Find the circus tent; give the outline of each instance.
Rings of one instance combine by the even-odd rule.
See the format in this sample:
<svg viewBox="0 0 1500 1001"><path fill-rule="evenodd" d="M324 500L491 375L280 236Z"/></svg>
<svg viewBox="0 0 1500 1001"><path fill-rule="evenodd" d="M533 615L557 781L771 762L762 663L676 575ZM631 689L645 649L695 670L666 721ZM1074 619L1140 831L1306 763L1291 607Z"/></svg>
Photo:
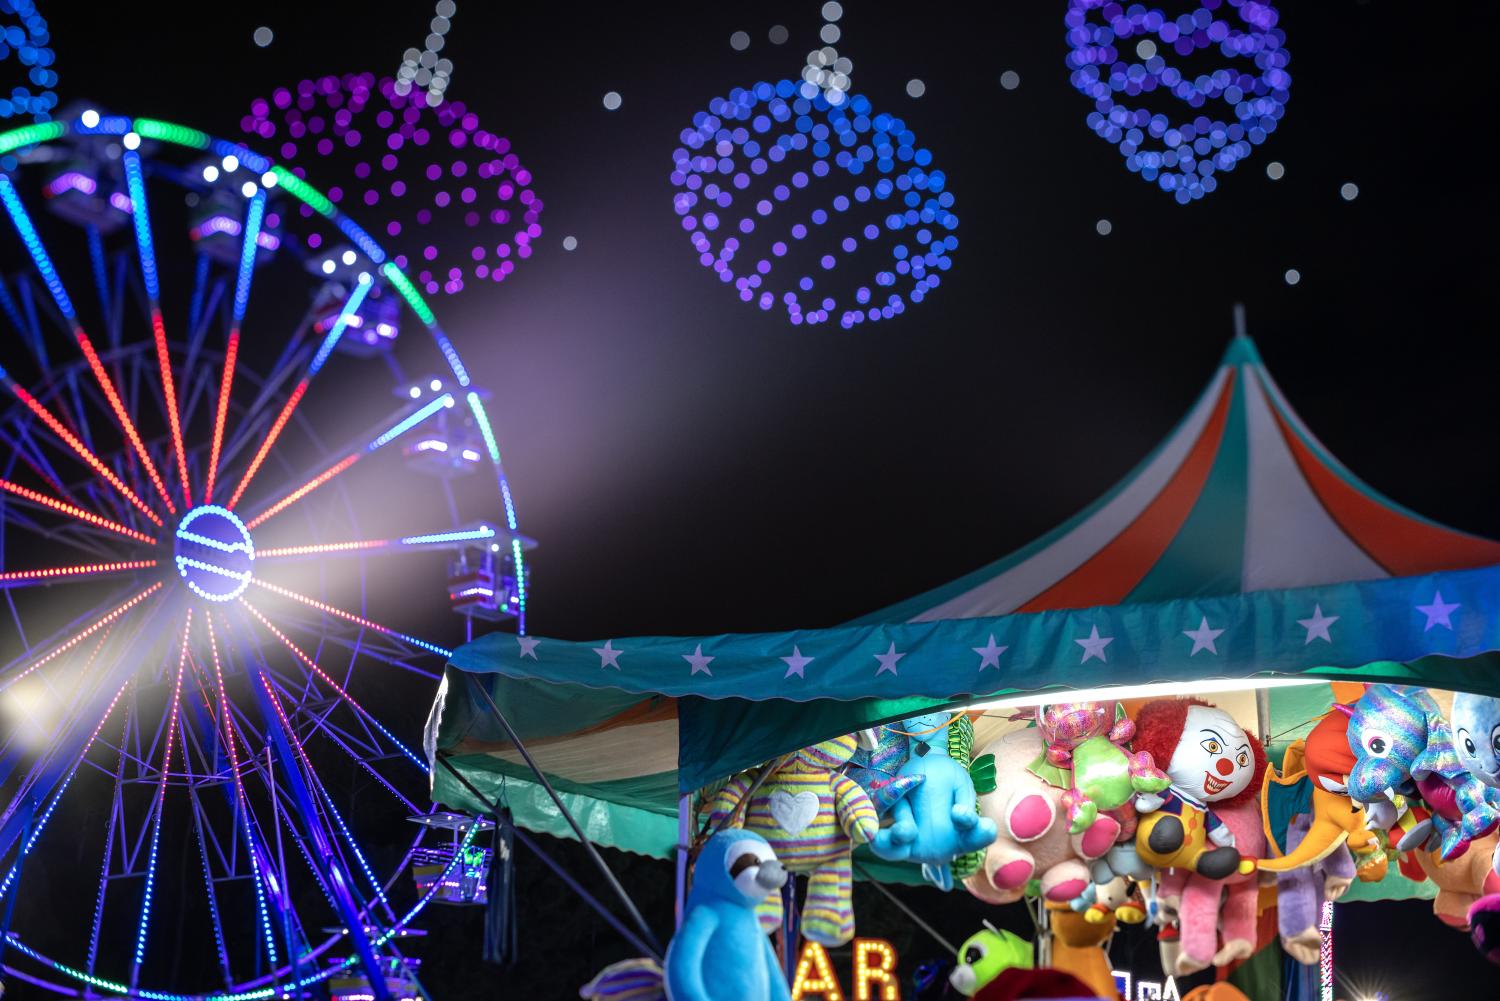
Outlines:
<svg viewBox="0 0 1500 1001"><path fill-rule="evenodd" d="M568 830L487 709L480 688L500 706L591 839L623 849L668 858L678 841L678 796L728 774L821 739L940 706L974 705L1052 690L1169 683L1239 689L1236 713L1256 718L1255 686L1268 691L1258 705L1267 734L1288 740L1306 729L1335 697L1329 683L1391 681L1500 694L1500 544L1439 525L1376 493L1336 460L1291 409L1247 337L1236 337L1201 397L1156 450L1095 503L1043 538L960 579L838 628L682 637L609 637L580 641L500 634L485 636L454 653L429 720L427 752L445 757L475 788L506 800L521 826L558 835ZM444 769L435 768L433 797L454 809L481 811L484 806Z"/></svg>

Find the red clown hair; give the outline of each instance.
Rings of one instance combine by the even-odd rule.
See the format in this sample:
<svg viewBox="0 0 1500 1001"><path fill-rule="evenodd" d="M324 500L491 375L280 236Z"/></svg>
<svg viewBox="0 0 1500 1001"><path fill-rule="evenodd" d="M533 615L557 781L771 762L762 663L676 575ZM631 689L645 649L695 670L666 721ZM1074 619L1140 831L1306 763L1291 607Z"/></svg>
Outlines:
<svg viewBox="0 0 1500 1001"><path fill-rule="evenodd" d="M1218 709L1213 704L1197 698L1155 699L1141 707L1135 718L1137 730L1131 746L1135 752L1149 752L1158 768L1166 770L1183 736L1188 708L1194 705ZM1250 782L1244 790L1230 799L1213 802L1213 806L1234 806L1259 797L1267 765L1267 759L1262 745L1254 735L1246 731L1254 763L1254 771Z"/></svg>

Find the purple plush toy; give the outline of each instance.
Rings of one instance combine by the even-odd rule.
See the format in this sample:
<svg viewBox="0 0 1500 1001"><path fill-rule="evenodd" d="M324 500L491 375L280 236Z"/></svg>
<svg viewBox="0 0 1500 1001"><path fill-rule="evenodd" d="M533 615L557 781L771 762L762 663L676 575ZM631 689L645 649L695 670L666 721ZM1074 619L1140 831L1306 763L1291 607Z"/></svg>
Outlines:
<svg viewBox="0 0 1500 1001"><path fill-rule="evenodd" d="M1341 845L1322 860L1311 865L1277 873L1278 929L1284 951L1300 964L1311 965L1319 963L1321 942L1319 927L1322 903L1325 899L1336 901L1351 885L1356 873L1353 858L1347 848ZM1288 854L1307 836L1311 821L1311 814L1302 814L1293 818L1288 827L1286 838Z"/></svg>
<svg viewBox="0 0 1500 1001"><path fill-rule="evenodd" d="M1479 898L1471 907L1468 914L1471 937L1480 954L1493 963L1500 965L1500 894L1493 894Z"/></svg>

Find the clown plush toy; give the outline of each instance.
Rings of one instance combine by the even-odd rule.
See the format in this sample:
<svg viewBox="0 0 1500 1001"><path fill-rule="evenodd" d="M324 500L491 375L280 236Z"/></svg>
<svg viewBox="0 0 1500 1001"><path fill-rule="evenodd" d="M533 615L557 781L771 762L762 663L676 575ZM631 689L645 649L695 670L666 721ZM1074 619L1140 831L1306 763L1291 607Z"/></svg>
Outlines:
<svg viewBox="0 0 1500 1001"><path fill-rule="evenodd" d="M839 772L855 753L857 739L851 734L802 749L780 763L743 808L743 828L761 834L790 871L809 875L808 893L802 912L802 935L824 946L842 946L854 936L851 853L854 845L871 842L880 827L870 796L854 781ZM712 818L715 825L739 815L742 801L754 783L745 775L730 781L713 800ZM759 906L761 928L769 933L780 926L782 909L780 899L766 898Z"/></svg>
<svg viewBox="0 0 1500 1001"><path fill-rule="evenodd" d="M1198 699L1167 699L1148 702L1137 714L1134 750L1148 753L1157 764L1164 763L1171 786L1160 794L1145 793L1136 798L1136 807L1143 814L1136 832L1136 847L1141 859L1158 869L1184 868L1213 879L1255 871L1254 858L1242 858L1232 831L1214 811L1258 798L1266 760L1259 742L1241 728L1227 712Z"/></svg>

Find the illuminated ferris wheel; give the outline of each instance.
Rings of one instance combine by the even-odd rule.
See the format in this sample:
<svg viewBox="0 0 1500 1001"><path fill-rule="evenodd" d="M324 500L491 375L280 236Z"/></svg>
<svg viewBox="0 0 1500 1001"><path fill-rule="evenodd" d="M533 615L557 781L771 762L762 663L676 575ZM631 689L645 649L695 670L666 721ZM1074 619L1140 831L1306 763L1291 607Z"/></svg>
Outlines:
<svg viewBox="0 0 1500 1001"><path fill-rule="evenodd" d="M407 816L430 814L419 724L450 644L480 628L526 621L526 551L481 391L417 290L376 241L301 176L246 148L176 124L86 111L0 134L0 150L20 165L0 178L0 272L0 434L0 833L0 952L7 979L81 996L300 998L339 978L363 978L371 997L399 997L415 966L402 950L419 910L457 881L444 876L475 861L472 827L444 848L441 824L408 825ZM298 211L323 224L316 242L288 235L281 218ZM383 848L405 832L417 832L408 850ZM403 876L416 861L428 877L416 886Z"/></svg>

